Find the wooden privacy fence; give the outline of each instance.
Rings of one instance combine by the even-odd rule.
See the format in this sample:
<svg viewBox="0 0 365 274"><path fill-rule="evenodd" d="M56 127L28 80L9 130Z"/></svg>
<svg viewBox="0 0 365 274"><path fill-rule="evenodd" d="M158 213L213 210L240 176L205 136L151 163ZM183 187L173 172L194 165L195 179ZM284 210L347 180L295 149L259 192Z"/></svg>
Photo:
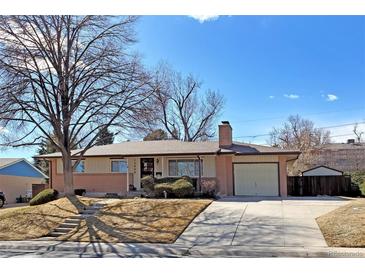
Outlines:
<svg viewBox="0 0 365 274"><path fill-rule="evenodd" d="M288 190L288 195L293 196L314 196L318 195L341 196L346 196L351 195L351 177L343 175L344 176L288 176L287 184Z"/></svg>

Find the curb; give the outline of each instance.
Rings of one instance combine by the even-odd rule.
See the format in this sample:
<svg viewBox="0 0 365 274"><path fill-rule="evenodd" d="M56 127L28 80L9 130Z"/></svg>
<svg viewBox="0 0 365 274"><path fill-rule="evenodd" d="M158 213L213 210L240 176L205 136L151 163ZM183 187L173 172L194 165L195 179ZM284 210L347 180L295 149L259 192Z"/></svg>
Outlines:
<svg viewBox="0 0 365 274"><path fill-rule="evenodd" d="M187 248L185 247L168 245L158 244L130 244L112 243L114 244L106 243L88 243L53 241L47 241L35 240L37 241L0 242L0 250L12 250L14 251L19 250L39 252L51 252L55 251L64 252L87 253L118 253L139 255L146 254L154 255L163 257L168 256L182 256L182 254L186 252Z"/></svg>
<svg viewBox="0 0 365 274"><path fill-rule="evenodd" d="M75 256L82 255L100 256L101 257L109 255L119 255L122 257L176 257L209 258L218 257L222 258L237 257L241 258L284 257L315 258L365 258L365 248L342 248L320 247L282 247L260 246L195 246L191 247L173 244L151 244L101 243L88 243L37 240L32 241L4 241L0 242L0 250L12 252L21 251L25 251L36 254L40 253L47 258L47 253L60 252L60 257L62 257L62 252L74 253Z"/></svg>

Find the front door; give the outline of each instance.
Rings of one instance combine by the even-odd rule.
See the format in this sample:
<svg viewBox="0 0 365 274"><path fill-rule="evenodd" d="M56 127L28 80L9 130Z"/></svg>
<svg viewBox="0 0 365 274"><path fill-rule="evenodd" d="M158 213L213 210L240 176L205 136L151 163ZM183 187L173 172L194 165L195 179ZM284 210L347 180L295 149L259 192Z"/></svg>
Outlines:
<svg viewBox="0 0 365 274"><path fill-rule="evenodd" d="M154 158L142 158L140 159L141 173L141 178L143 178L145 176L154 176Z"/></svg>

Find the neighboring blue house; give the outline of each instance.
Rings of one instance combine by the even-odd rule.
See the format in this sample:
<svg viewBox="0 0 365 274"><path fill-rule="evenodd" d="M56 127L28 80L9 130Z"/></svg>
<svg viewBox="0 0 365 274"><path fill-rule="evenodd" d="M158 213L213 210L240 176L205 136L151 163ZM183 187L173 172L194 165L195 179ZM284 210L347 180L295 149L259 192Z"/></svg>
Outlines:
<svg viewBox="0 0 365 274"><path fill-rule="evenodd" d="M47 186L46 181L48 177L24 158L0 158L0 191L4 192L8 204L9 203L15 203L17 198L20 196L25 197L31 197L36 194Z"/></svg>

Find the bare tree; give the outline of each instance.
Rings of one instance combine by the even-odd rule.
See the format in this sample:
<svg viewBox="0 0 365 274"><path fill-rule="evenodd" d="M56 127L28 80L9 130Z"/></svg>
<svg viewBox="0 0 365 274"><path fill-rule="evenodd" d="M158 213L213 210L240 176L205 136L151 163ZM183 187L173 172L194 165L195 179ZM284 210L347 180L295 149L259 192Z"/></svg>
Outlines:
<svg viewBox="0 0 365 274"><path fill-rule="evenodd" d="M270 133L270 139L269 143L274 146L286 149L295 149L301 151L302 153L293 168L299 169L297 171L301 170L311 164L315 160L316 150L319 150L321 145L325 144L330 142L330 131L319 128L315 128L314 124L312 121L301 118L299 115L291 115L281 128L274 128Z"/></svg>
<svg viewBox="0 0 365 274"><path fill-rule="evenodd" d="M356 139L358 143L361 143L362 139L362 135L365 133L363 131L359 131L358 125L357 122L354 126L353 131L356 136Z"/></svg>
<svg viewBox="0 0 365 274"><path fill-rule="evenodd" d="M134 25L136 18L130 17L81 16L0 16L0 128L4 128L9 134L1 133L3 145L12 146L39 145L44 138L50 140L62 155L64 175L65 194L73 194L73 170L88 149L93 146L103 128L122 127L128 119L137 113L151 93L148 76L143 70L137 57L130 52L130 46L135 42ZM83 146L71 156L71 148Z"/></svg>
<svg viewBox="0 0 365 274"><path fill-rule="evenodd" d="M180 73L175 71L166 65L160 65L156 72L154 79L154 90L156 91L153 96L153 109L147 110L145 114L145 118L139 121L139 133L144 136L148 133L160 128L164 128L170 138L179 140L188 141L206 140L214 136L216 127L215 123L223 107L224 102L223 97L218 91L208 90L204 93L201 93L202 83L195 77L191 75L184 76Z"/></svg>

